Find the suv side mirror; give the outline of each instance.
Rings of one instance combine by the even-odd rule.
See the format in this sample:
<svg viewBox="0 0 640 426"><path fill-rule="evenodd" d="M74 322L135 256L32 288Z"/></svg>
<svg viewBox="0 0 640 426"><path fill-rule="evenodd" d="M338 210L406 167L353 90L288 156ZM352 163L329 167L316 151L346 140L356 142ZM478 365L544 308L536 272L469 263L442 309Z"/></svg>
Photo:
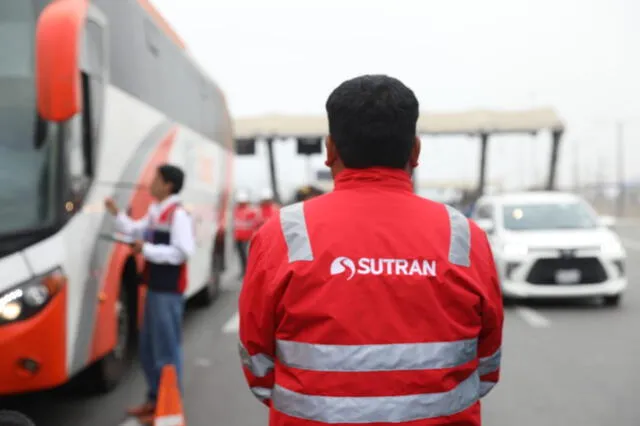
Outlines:
<svg viewBox="0 0 640 426"><path fill-rule="evenodd" d="M493 233L495 229L495 225L493 220L489 219L476 219L475 221L478 226L482 229L488 234L492 234Z"/></svg>
<svg viewBox="0 0 640 426"><path fill-rule="evenodd" d="M616 218L612 216L602 216L598 219L600 219L600 224L603 226L607 227L611 227L615 226L616 222Z"/></svg>

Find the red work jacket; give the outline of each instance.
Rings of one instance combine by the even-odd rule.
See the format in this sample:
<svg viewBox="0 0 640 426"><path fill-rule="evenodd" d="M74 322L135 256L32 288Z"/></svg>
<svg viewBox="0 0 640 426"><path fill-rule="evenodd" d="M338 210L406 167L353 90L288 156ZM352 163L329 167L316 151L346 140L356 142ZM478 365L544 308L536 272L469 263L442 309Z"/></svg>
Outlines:
<svg viewBox="0 0 640 426"><path fill-rule="evenodd" d="M413 195L410 178L404 171L384 169L344 170L336 179L334 192L280 209L279 220L269 221L255 235L250 246L248 269L240 296L240 351L243 369L253 394L270 407L271 426L336 424L347 425L480 426L480 400L499 380L503 316L501 292L489 243L484 231L453 208Z"/></svg>
<svg viewBox="0 0 640 426"><path fill-rule="evenodd" d="M258 221L258 212L254 207L248 204L237 205L234 211L234 237L236 241L249 241L251 238L256 228Z"/></svg>

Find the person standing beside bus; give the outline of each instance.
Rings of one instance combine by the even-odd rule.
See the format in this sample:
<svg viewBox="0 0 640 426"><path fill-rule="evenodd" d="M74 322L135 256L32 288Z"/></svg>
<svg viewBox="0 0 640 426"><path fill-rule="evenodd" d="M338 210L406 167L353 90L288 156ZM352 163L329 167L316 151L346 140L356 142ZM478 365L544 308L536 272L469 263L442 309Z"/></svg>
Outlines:
<svg viewBox="0 0 640 426"><path fill-rule="evenodd" d="M162 369L165 365L175 365L179 382L182 388L183 367L182 324L184 305L183 294L187 285L187 261L195 249L195 238L192 221L188 213L182 206L178 195L184 185L184 172L177 167L166 164L158 168L150 189L152 195L157 201L150 206L146 216L136 222L118 208L113 199L109 198L105 200L106 209L116 218L116 225L119 231L132 236L144 234L144 240L137 239L131 245L134 252L142 254L145 260L145 281L148 288L146 295L143 324L140 333L140 359L148 387L147 399L145 403L128 411L129 415L137 417L144 423L153 421L160 377Z"/></svg>
<svg viewBox="0 0 640 426"><path fill-rule="evenodd" d="M259 212L251 205L249 197L246 192L239 192L236 196L236 206L234 210L234 239L240 262L240 272L239 276L243 277L246 269L247 261L247 253L250 240L257 227L259 219Z"/></svg>

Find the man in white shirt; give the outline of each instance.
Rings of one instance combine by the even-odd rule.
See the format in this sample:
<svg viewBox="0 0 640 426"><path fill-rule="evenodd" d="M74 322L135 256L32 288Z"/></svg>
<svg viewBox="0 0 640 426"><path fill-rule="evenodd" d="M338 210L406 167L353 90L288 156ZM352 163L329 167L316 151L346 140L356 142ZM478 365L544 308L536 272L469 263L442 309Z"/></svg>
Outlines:
<svg viewBox="0 0 640 426"><path fill-rule="evenodd" d="M150 188L151 194L157 201L150 206L147 215L139 220L134 220L118 209L113 199L104 200L107 210L116 217L116 226L120 232L127 234L136 240L131 245L134 252L142 254L145 260L144 281L148 289L145 302L143 323L140 333L140 342L139 355L148 386L147 401L140 406L128 410L128 414L139 418L144 423L153 421L160 377L163 366L169 364L175 365L182 386L183 355L182 348L182 321L184 306L183 294L187 285L187 261L195 249L195 239L191 218L181 205L178 195L184 185L184 172L177 167L166 164L159 167Z"/></svg>

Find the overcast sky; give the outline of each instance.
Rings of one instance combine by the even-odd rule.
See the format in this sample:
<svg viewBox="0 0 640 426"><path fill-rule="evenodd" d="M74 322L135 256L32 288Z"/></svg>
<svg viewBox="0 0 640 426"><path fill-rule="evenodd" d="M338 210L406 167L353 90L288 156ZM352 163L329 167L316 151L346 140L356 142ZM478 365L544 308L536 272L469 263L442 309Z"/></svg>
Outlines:
<svg viewBox="0 0 640 426"><path fill-rule="evenodd" d="M625 120L626 179L639 180L640 134L640 0L214 0L152 0L179 33L199 61L225 91L234 117L274 112L324 114L324 103L331 90L345 79L364 73L385 73L401 79L414 90L424 111L456 111L478 108L503 109L551 105L565 119L568 129L563 142L559 171L560 184L572 185L577 175L580 181L613 180L617 178L616 120ZM550 136L543 133L536 138L512 136L495 137L490 143L489 180L511 187L542 180L548 171ZM478 144L474 139L464 138L429 138L424 141L419 175L420 181L476 181L478 172ZM287 190L305 180L305 160L295 157L295 144L283 143L277 150L280 184ZM240 158L237 168L238 185L258 189L268 184L265 150L259 149L257 158ZM323 168L321 157L313 159L312 168ZM578 154L581 164L577 172L573 159Z"/></svg>

